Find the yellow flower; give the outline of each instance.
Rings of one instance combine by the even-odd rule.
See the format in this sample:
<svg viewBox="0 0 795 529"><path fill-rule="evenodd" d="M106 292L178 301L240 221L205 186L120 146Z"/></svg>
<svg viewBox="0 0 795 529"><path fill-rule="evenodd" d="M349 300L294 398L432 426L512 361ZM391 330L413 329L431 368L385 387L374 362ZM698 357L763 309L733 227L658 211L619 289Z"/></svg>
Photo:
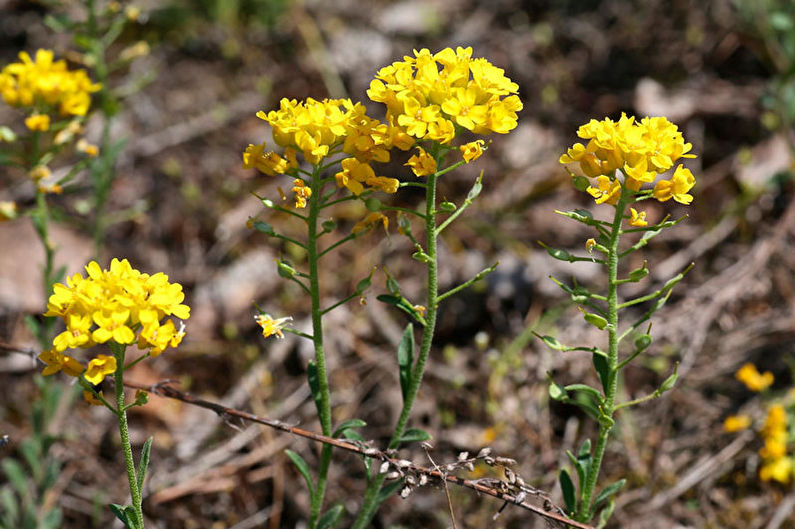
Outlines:
<svg viewBox="0 0 795 529"><path fill-rule="evenodd" d="M70 115L81 116L86 114L90 105L90 94L101 89L101 84L93 84L84 70L69 70L64 60L55 61L53 51L40 49L35 54L34 59L25 51L19 53L20 62L7 65L0 71L0 95L7 104L19 107L37 107L46 106L58 109L61 115Z"/></svg>
<svg viewBox="0 0 795 529"><path fill-rule="evenodd" d="M47 376L62 371L68 375L74 377L78 376L83 372L84 368L81 363L71 357L60 352L54 348L43 352L37 357L48 366L42 371L42 375Z"/></svg>
<svg viewBox="0 0 795 529"><path fill-rule="evenodd" d="M662 180L657 182L653 191L653 196L658 200L662 202L666 201L672 198L678 202L687 205L691 203L693 199L692 195L686 193L695 185L695 179L690 170L685 168L681 165L679 165L672 176L671 180Z"/></svg>
<svg viewBox="0 0 795 529"><path fill-rule="evenodd" d="M51 177L51 172L49 168L45 165L38 165L29 171L29 176L34 182L38 182L47 178Z"/></svg>
<svg viewBox="0 0 795 529"><path fill-rule="evenodd" d="M774 480L786 486L792 480L794 469L792 457L781 457L766 463L761 466L759 472L759 476L762 481L769 481Z"/></svg>
<svg viewBox="0 0 795 529"><path fill-rule="evenodd" d="M83 375L86 380L93 385L97 385L101 383L107 375L112 374L116 371L117 366L117 362L115 357L102 354L98 354L97 357L90 361L88 367Z"/></svg>
<svg viewBox="0 0 795 529"><path fill-rule="evenodd" d="M49 130L50 124L50 119L49 115L45 114L39 114L37 113L32 115L25 119L25 124L28 129L32 131L38 131L43 132Z"/></svg>
<svg viewBox="0 0 795 529"><path fill-rule="evenodd" d="M387 105L387 120L397 124L409 135L419 139L427 139L447 144L454 138L456 125L477 134L506 133L516 127L518 111L522 109L522 104L517 95L518 86L505 76L503 70L492 65L485 59L472 57L472 49L459 47L455 50L447 48L435 54L426 49L414 51L414 57L406 56L403 61L395 62L379 70L367 93L371 100Z"/></svg>
<svg viewBox="0 0 795 529"><path fill-rule="evenodd" d="M768 371L761 375L754 364L750 363L745 363L735 374L736 379L746 385L749 390L756 392L762 391L768 388L774 381L774 377L772 373Z"/></svg>
<svg viewBox="0 0 795 529"><path fill-rule="evenodd" d="M15 202L11 201L0 201L0 222L13 219L17 217L17 206Z"/></svg>
<svg viewBox="0 0 795 529"><path fill-rule="evenodd" d="M616 204L621 194L621 185L619 181L605 176L599 176L596 180L597 187L591 186L587 187L586 191L594 198L597 204L606 203L612 205Z"/></svg>
<svg viewBox="0 0 795 529"><path fill-rule="evenodd" d="M682 135L676 126L663 117L647 117L637 122L635 118L624 115L616 122L608 118L601 121L593 120L579 128L577 133L579 137L588 140L587 144L575 143L559 160L560 164L578 163L582 172L590 178L601 176L613 177L618 168L626 175L626 188L640 192L642 185L654 182L659 175L671 169L676 161L682 158L696 157L688 153L692 147L690 143L685 143ZM687 205L693 198L686 193L695 183L693 176L680 165L671 181L663 180L655 186L653 196L662 202L672 198Z"/></svg>
<svg viewBox="0 0 795 529"><path fill-rule="evenodd" d="M127 260L113 259L109 270L103 270L94 260L85 267L87 278L79 273L67 278L66 284L55 284L48 302L48 309L45 315L62 318L67 329L55 338L52 351L45 362L49 365L62 365L66 360L54 356L69 348L89 348L97 344L112 341L119 344L131 344L137 341L139 349L147 349L154 357L168 347L176 347L184 335L184 325L177 331L172 320L162 321L170 315L180 319L189 319L190 308L183 304L184 296L181 285L169 282L167 275L160 273L150 275L134 269ZM97 362L92 373L99 373L105 363Z"/></svg>
<svg viewBox="0 0 795 529"><path fill-rule="evenodd" d="M76 149L81 152L91 157L97 157L99 152L97 146L89 143L85 139L81 138L76 144Z"/></svg>
<svg viewBox="0 0 795 529"><path fill-rule="evenodd" d="M368 163L363 163L355 158L347 158L342 160L341 164L342 170L335 175L338 186L347 188L356 195L362 194L365 185L389 193L393 193L397 190L399 183L397 179L379 176L376 176L374 171Z"/></svg>
<svg viewBox="0 0 795 529"><path fill-rule="evenodd" d="M744 430L748 428L751 424L751 420L749 416L745 415L731 415L724 420L723 427L725 431L731 433Z"/></svg>
<svg viewBox="0 0 795 529"><path fill-rule="evenodd" d="M259 314L255 316L256 323L262 328L264 337L266 338L275 335L279 338L284 338L282 330L287 322L292 320L292 317L286 317L274 319L268 314Z"/></svg>
<svg viewBox="0 0 795 529"><path fill-rule="evenodd" d="M289 162L273 152L264 152L265 143L258 145L249 144L243 155L244 168L255 168L261 172L270 176L278 174L285 174L290 167Z"/></svg>
<svg viewBox="0 0 795 529"><path fill-rule="evenodd" d="M646 220L646 212L637 212L634 208L630 208L631 217L629 221L629 225L636 227L643 227L648 225L648 222Z"/></svg>
<svg viewBox="0 0 795 529"><path fill-rule="evenodd" d="M422 148L418 147L419 153L412 156L405 165L411 167L411 168L415 175L419 177L431 175L437 171L437 165L435 159Z"/></svg>
<svg viewBox="0 0 795 529"><path fill-rule="evenodd" d="M590 238L586 241L585 246L586 250L590 253L592 253L594 246L595 248L596 242L594 238Z"/></svg>
<svg viewBox="0 0 795 529"><path fill-rule="evenodd" d="M385 231L387 231L389 223L387 217L381 213L375 212L371 212L363 219L355 224L352 229L352 233L356 234L369 229L380 222L382 223Z"/></svg>
<svg viewBox="0 0 795 529"><path fill-rule="evenodd" d="M481 156L483 152L484 140L475 140L477 141L470 142L460 146L459 148L462 154L462 157L466 163L476 160Z"/></svg>
<svg viewBox="0 0 795 529"><path fill-rule="evenodd" d="M305 208L307 203L306 200L311 197L311 188L305 184L303 180L299 178L295 178L293 182L294 186L292 189L296 196L295 208Z"/></svg>

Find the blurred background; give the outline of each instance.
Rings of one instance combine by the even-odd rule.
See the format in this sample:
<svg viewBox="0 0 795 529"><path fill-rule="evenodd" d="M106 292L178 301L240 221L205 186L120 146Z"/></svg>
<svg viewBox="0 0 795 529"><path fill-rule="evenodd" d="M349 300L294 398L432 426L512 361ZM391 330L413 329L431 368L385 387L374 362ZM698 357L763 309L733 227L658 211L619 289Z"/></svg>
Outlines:
<svg viewBox="0 0 795 529"><path fill-rule="evenodd" d="M184 345L138 367L128 378L145 384L171 378L198 396L319 431L305 377L312 344L298 338L264 341L254 321L255 303L276 316L293 315L297 329L309 328L309 299L278 277L274 258L302 259L294 250L245 227L248 218L257 215L290 234L290 218L265 211L251 192L276 199L291 183L241 168L245 146L270 140L268 125L254 115L277 107L280 98L343 97L364 101L373 116L384 111L364 94L376 71L416 49L470 46L518 83L524 107L516 130L494 139L485 156L442 179L441 197L461 201L480 170L484 171L484 192L441 242L441 288L445 290L499 260L496 272L443 305L434 351L411 423L434 435L436 461L454 460L458 452L491 445L498 454L514 458L524 479L561 502L556 470L596 426L576 408L548 401L546 372L562 383L594 379L587 354L549 352L531 331L585 344L600 340L549 276L603 287L598 267L554 261L537 241L582 254L589 231L553 212L586 207L604 215L588 195L575 190L558 156L576 140L576 128L592 118L665 115L679 126L699 157L687 162L697 179L693 205L649 204L649 219L690 217L654 240L643 253L652 274L626 296L654 290L693 261L695 265L654 320L652 349L626 372L623 395L634 397L654 391L678 362L679 382L664 398L623 413L607 455L602 483L628 478L609 527L795 528L795 494L790 487L758 481L760 439L750 433L723 433L723 419L740 411L764 418L763 402L733 378L748 360L776 375L773 392L787 392L795 365L795 185L795 8L789 0L643 1L379 0L143 0L134 4L141 12L115 43L120 50L145 41L149 50L109 82L126 94L113 121L112 137L125 140L108 204L113 216L101 262L124 257L145 272L163 271L185 287L192 312ZM305 527L309 499L303 480L284 454L285 447L298 451L313 465L319 447L261 427L225 423L209 412L155 397L131 414L133 442L155 438L144 513L159 528ZM45 395L55 403L45 429L59 434L51 454L62 464L45 498L62 512L64 528L114 528L105 503L123 503L127 489L112 415L76 400L71 387L36 384L38 367L28 354L0 352L0 431L13 441L0 449L2 460L20 458L19 443L31 435L33 404ZM365 306L353 301L328 316L327 334L335 422L358 416L369 424L361 433L379 445L388 436L401 402L393 351L407 320L374 298L385 291L383 272L377 271ZM22 320L43 311L47 302L40 281L41 250L28 218L0 223L0 340L15 350L36 347ZM329 259L323 282L329 301L343 297L375 266L387 268L409 294L421 291L423 278L393 220L388 236L377 229ZM76 61L71 38L43 24L47 14L82 15L80 2L47 3L0 0L0 66L14 61L19 50L51 49ZM80 187L55 199L62 213L53 236L59 247L56 260L74 274L92 257L92 239L80 219L87 206ZM441 528L451 526L445 494L433 489L384 503L373 527ZM502 502L453 488L452 499L460 527L546 527L542 519L509 507L493 520ZM358 458L341 454L333 465L328 499L356 512L364 470ZM333 212L343 234L366 213L355 203ZM7 174L0 181L2 199L32 197ZM386 199L407 208L423 200L408 189ZM15 109L0 104L0 125L19 120ZM386 176L409 178L401 159ZM88 121L87 137L99 135L100 124ZM423 463L425 455L407 450L407 456Z"/></svg>

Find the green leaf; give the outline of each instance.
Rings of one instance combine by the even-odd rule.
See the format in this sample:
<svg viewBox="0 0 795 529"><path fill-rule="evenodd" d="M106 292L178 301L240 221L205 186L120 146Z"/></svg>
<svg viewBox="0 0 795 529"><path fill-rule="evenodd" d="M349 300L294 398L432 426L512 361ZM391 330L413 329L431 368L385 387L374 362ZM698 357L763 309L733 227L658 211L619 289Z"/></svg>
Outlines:
<svg viewBox="0 0 795 529"><path fill-rule="evenodd" d="M317 409L320 409L321 401L321 394L319 384L319 376L315 362L310 360L307 367L307 376L309 387L316 405Z"/></svg>
<svg viewBox="0 0 795 529"><path fill-rule="evenodd" d="M342 515L345 511L343 504L337 504L330 509L319 519L317 524L316 529L329 529L334 527L339 521Z"/></svg>
<svg viewBox="0 0 795 529"><path fill-rule="evenodd" d="M559 475L559 479L564 500L568 513L571 514L575 513L577 509L577 500L574 485L570 476L567 470L562 469Z"/></svg>
<svg viewBox="0 0 795 529"><path fill-rule="evenodd" d="M592 357L593 364L596 371L602 384L604 392L608 391L609 365L606 356L595 352Z"/></svg>
<svg viewBox="0 0 795 529"><path fill-rule="evenodd" d="M404 433L399 440L400 443L418 442L426 441L432 438L430 434L423 430L418 428L408 428Z"/></svg>
<svg viewBox="0 0 795 529"><path fill-rule="evenodd" d="M614 510L615 504L615 500L611 499L605 507L599 514L598 522L595 529L604 529L608 521L612 515Z"/></svg>
<svg viewBox="0 0 795 529"><path fill-rule="evenodd" d="M580 191L585 191L590 186L590 182L586 177L582 176L575 176L573 179L573 184L576 189Z"/></svg>
<svg viewBox="0 0 795 529"><path fill-rule="evenodd" d="M626 479L621 479L604 488L597 496L594 502L593 507L593 512L596 512L602 503L609 499L612 499L615 495L626 483Z"/></svg>
<svg viewBox="0 0 795 529"><path fill-rule="evenodd" d="M387 485L382 487L378 494L376 505L379 505L403 487L404 483L403 479L399 479Z"/></svg>
<svg viewBox="0 0 795 529"><path fill-rule="evenodd" d="M58 508L54 508L47 513L42 520L40 529L60 529L62 522L62 511Z"/></svg>
<svg viewBox="0 0 795 529"><path fill-rule="evenodd" d="M290 449L286 449L285 452L287 455L295 465L305 480L310 492L310 496L314 497L315 491L313 483L308 464L306 462L300 455Z"/></svg>
<svg viewBox="0 0 795 529"><path fill-rule="evenodd" d="M143 490L143 485L150 461L150 455L153 437L149 437L142 447L141 457L139 463L137 471L137 484L139 492Z"/></svg>
<svg viewBox="0 0 795 529"><path fill-rule="evenodd" d="M371 276L370 276L360 280L357 284L356 289L356 293L359 294L363 293L366 290L371 286Z"/></svg>
<svg viewBox="0 0 795 529"><path fill-rule="evenodd" d="M558 260L570 262L572 260L572 256L567 251L560 249L544 246L549 255Z"/></svg>
<svg viewBox="0 0 795 529"><path fill-rule="evenodd" d="M418 323L424 327L426 324L425 320L409 302L404 298L400 296L383 294L376 297L377 300L394 306L410 316Z"/></svg>
<svg viewBox="0 0 795 529"><path fill-rule="evenodd" d="M332 435L332 437L337 438L341 437L345 432L351 429L360 428L366 426L366 422L360 419L356 418L352 418L345 421L340 425L336 429Z"/></svg>
<svg viewBox="0 0 795 529"><path fill-rule="evenodd" d="M9 488L2 488L0 491L0 506L3 506L0 510L0 521L2 524L0 527L9 528L18 527L19 507L20 503Z"/></svg>
<svg viewBox="0 0 795 529"><path fill-rule="evenodd" d="M601 411L590 396L581 392L576 392L573 399L569 399L569 403L576 405L586 412L592 418L598 421L601 416L603 415Z"/></svg>
<svg viewBox="0 0 795 529"><path fill-rule="evenodd" d="M6 459L8 458L2 460L2 468L8 480L20 496L26 496L29 494L26 476L27 474L20 463L13 459Z"/></svg>
<svg viewBox="0 0 795 529"><path fill-rule="evenodd" d="M256 220L253 224L254 228L258 231L266 234L267 235L271 236L275 235L275 231L271 225L265 222L260 220Z"/></svg>
<svg viewBox="0 0 795 529"><path fill-rule="evenodd" d="M117 504L109 504L108 506L115 516L124 523L125 527L132 529L137 529L136 525L137 516L132 506L124 506Z"/></svg>
<svg viewBox="0 0 795 529"><path fill-rule="evenodd" d="M397 352L397 357L399 368L399 376L402 395L404 402L408 394L412 379L412 372L415 350L415 346L413 329L413 325L409 322L404 331Z"/></svg>

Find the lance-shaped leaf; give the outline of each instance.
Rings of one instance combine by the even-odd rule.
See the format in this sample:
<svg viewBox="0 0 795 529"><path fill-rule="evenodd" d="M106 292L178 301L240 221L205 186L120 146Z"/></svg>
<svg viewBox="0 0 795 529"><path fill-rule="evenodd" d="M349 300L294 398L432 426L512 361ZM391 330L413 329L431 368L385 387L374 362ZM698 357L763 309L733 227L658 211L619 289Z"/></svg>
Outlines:
<svg viewBox="0 0 795 529"><path fill-rule="evenodd" d="M366 422L360 419L356 418L352 418L345 421L336 428L333 433L331 437L337 438L341 437L346 431L366 426Z"/></svg>
<svg viewBox="0 0 795 529"><path fill-rule="evenodd" d="M621 479L604 488L597 496L594 502L592 510L592 514L596 512L603 503L609 500L613 500L614 497L626 483L626 479Z"/></svg>
<svg viewBox="0 0 795 529"><path fill-rule="evenodd" d="M560 483L564 501L567 509L567 513L571 514L576 512L577 508L577 501L574 484L567 470L562 468L559 475L559 481Z"/></svg>
<svg viewBox="0 0 795 529"><path fill-rule="evenodd" d="M404 298L401 296L383 294L376 297L377 300L394 306L409 315L418 323L424 327L426 323L425 319L415 307Z"/></svg>
<svg viewBox="0 0 795 529"><path fill-rule="evenodd" d="M328 511L319 519L317 524L316 529L330 529L334 527L339 521L342 515L345 511L343 504L337 504Z"/></svg>
<svg viewBox="0 0 795 529"><path fill-rule="evenodd" d="M286 449L285 452L290 459L295 465L299 472L304 478L308 487L311 496L314 496L315 490L308 464L306 462L301 456L292 450Z"/></svg>
<svg viewBox="0 0 795 529"><path fill-rule="evenodd" d="M400 443L418 442L426 441L432 439L432 436L427 432L421 429L417 428L408 428L404 433L399 440Z"/></svg>
<svg viewBox="0 0 795 529"><path fill-rule="evenodd" d="M397 357L399 369L399 376L402 395L404 402L408 394L412 379L412 374L415 350L415 345L413 329L413 325L409 322L404 331L397 352Z"/></svg>
<svg viewBox="0 0 795 529"><path fill-rule="evenodd" d="M595 369L603 386L603 389L607 394L609 382L609 373L610 371L607 357L603 351L599 351L593 353L592 360Z"/></svg>
<svg viewBox="0 0 795 529"><path fill-rule="evenodd" d="M142 447L142 452L137 471L137 482L138 490L142 491L145 478L148 468L150 460L150 455L153 437L149 437Z"/></svg>

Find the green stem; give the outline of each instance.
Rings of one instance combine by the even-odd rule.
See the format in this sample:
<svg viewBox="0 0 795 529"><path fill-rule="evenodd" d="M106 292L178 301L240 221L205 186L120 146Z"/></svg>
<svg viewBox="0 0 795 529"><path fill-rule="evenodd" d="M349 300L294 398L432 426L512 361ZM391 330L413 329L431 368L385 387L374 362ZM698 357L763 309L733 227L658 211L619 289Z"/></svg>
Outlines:
<svg viewBox="0 0 795 529"><path fill-rule="evenodd" d="M139 488L136 473L129 436L128 424L126 414L123 379L124 368L125 346L117 344L111 344L111 348L116 359L117 367L114 375L115 383L116 411L125 463L131 496L132 506L137 518L136 523L136 527L140 529L144 529L144 520L142 512L142 501L141 492Z"/></svg>
<svg viewBox="0 0 795 529"><path fill-rule="evenodd" d="M309 203L307 249L308 254L310 293L312 309L313 341L315 353L315 362L317 371L319 396L315 396L318 415L321 425L322 433L327 436L331 435L331 421L330 394L323 344L322 311L320 304L320 295L318 271L318 264L321 255L318 250L318 219L321 209L321 202L323 182L320 177L320 170L316 167L311 180L311 195ZM315 491L312 495L310 509L310 527L315 527L322 509L327 482L327 476L332 454L332 449L331 445L324 444L321 450L320 465Z"/></svg>
<svg viewBox="0 0 795 529"><path fill-rule="evenodd" d="M429 176L426 185L426 210L425 214L427 247L425 251L429 258L427 263L428 271L426 324L424 328L418 358L413 370L411 379L400 416L393 432L389 445L389 449L396 449L400 444L400 439L404 434L412 408L420 387L425 367L431 348L436 323L438 300L437 267L436 194L437 173ZM372 479L368 485L361 509L352 529L363 529L367 527L379 506L379 493L386 478L386 474L379 474Z"/></svg>
<svg viewBox="0 0 795 529"><path fill-rule="evenodd" d="M583 489L577 513L575 518L580 521L587 521L591 518L592 501L601 465L613 423L614 405L617 388L618 376L618 277L619 243L624 212L632 196L627 190L622 189L621 197L615 207L615 213L610 234L607 259L608 271L608 294L607 298L608 310L607 318L608 322L607 326L609 337L608 360L608 371L601 417L599 423L599 434L585 485Z"/></svg>

